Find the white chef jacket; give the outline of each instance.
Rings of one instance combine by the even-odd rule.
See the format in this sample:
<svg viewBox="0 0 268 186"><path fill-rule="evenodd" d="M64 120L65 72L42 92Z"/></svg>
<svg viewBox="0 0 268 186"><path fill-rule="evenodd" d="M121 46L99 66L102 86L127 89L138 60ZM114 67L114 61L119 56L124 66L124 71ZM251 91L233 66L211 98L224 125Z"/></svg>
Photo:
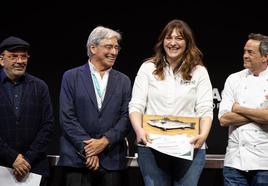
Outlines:
<svg viewBox="0 0 268 186"><path fill-rule="evenodd" d="M224 166L232 167L238 169L246 171L249 170L268 170L268 125L254 123L250 123L240 126L229 126L229 139L224 162ZM223 114L227 112L231 112L233 104L236 102L243 106L251 108L259 108L268 107L267 100L264 96L268 94L268 68L259 74L259 76L254 76L247 68L239 72L232 74L227 78L224 89L222 93L222 100L220 104L218 117L220 118Z"/></svg>

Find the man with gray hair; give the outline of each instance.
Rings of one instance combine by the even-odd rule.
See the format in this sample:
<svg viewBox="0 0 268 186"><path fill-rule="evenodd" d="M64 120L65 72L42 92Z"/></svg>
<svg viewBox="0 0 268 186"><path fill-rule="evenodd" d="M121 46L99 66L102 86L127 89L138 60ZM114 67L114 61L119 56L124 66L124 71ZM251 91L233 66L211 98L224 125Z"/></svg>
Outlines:
<svg viewBox="0 0 268 186"><path fill-rule="evenodd" d="M59 165L66 167L65 176L66 185L85 186L95 186L99 185L106 186L120 186L121 174L121 170L125 170L127 163L127 148L124 140L131 128L128 113L128 105L131 94L131 83L129 78L121 72L117 71L112 68L120 50L119 42L122 34L109 28L98 26L90 33L87 43L87 51L89 58L85 65L66 71L63 75L60 94L60 123L62 130L62 135L60 141L60 156Z"/></svg>
<svg viewBox="0 0 268 186"><path fill-rule="evenodd" d="M223 173L225 186L242 185L248 185L252 186L261 185L268 185L268 67L268 37L261 34L255 34L253 33L248 35L248 40L245 45L244 48L243 60L245 69L236 73L231 74L226 80L219 109L219 118L221 126L229 127L229 139L225 157Z"/></svg>

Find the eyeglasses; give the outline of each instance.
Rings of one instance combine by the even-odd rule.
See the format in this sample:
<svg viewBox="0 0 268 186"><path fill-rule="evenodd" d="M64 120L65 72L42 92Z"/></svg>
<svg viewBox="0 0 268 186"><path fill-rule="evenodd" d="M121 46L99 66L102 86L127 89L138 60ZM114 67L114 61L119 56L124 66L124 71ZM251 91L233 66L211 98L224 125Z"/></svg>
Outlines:
<svg viewBox="0 0 268 186"><path fill-rule="evenodd" d="M112 45L106 44L108 45L99 45L99 46L104 48L109 51L112 51L110 50L114 49L119 52L121 49L122 48L118 45Z"/></svg>
<svg viewBox="0 0 268 186"><path fill-rule="evenodd" d="M27 58L31 57L27 54L5 54L6 57L11 61L19 61L17 60L21 59L21 61L25 61L29 59Z"/></svg>

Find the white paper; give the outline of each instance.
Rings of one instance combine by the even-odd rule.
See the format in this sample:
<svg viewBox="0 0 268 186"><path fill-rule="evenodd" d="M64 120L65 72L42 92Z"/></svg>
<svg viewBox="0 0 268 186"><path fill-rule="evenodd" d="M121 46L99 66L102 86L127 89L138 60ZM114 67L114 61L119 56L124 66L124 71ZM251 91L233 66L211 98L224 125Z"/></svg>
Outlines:
<svg viewBox="0 0 268 186"><path fill-rule="evenodd" d="M0 185L3 186L38 186L40 185L41 177L43 176L36 174L32 173L28 173L21 182L18 182L14 176L13 173L13 169L7 167L1 166L0 167Z"/></svg>
<svg viewBox="0 0 268 186"><path fill-rule="evenodd" d="M152 148L162 153L168 154L168 155L172 156L189 160L193 160L194 147L191 143L190 145L190 138L186 135L166 135L150 134L150 138L152 141L152 143L147 143L147 146Z"/></svg>

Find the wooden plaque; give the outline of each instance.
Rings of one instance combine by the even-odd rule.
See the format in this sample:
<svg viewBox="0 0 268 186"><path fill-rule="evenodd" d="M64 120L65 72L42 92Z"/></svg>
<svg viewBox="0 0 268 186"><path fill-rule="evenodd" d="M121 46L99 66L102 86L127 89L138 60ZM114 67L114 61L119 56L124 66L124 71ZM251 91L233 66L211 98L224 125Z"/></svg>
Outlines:
<svg viewBox="0 0 268 186"><path fill-rule="evenodd" d="M169 116L151 115L144 115L143 118L143 127L147 132L155 134L167 135L171 135L186 134L190 136L198 135L200 130L199 119L198 117L187 117L173 116ZM191 128L186 128L168 129L162 129L158 127L152 126L151 125L147 123L147 121L152 120L159 120L161 119L165 119L181 121L183 122L190 123L195 127Z"/></svg>

